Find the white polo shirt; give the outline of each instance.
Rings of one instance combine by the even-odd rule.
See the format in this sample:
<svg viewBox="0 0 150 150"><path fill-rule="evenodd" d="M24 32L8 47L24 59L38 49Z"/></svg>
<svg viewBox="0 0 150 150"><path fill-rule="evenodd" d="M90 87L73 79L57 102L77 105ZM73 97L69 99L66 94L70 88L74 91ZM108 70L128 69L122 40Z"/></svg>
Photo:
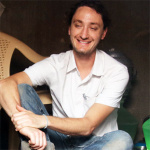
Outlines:
<svg viewBox="0 0 150 150"><path fill-rule="evenodd" d="M120 101L121 99L129 78L127 68L122 64L117 61L108 55L104 52L99 50L96 51L96 56L95 60L94 65L90 74L83 80L81 80L80 74L77 68L72 50L64 53L58 54L54 54L42 61L37 63L25 70L25 71L30 78L34 86L46 84L50 87L50 91L53 99L53 116L61 117L62 118L66 117L73 118L82 118L88 110L94 103L98 103L117 108L94 130L93 134L98 135L96 136L101 136L108 132L114 131L118 129L117 122L117 110L120 106Z"/></svg>

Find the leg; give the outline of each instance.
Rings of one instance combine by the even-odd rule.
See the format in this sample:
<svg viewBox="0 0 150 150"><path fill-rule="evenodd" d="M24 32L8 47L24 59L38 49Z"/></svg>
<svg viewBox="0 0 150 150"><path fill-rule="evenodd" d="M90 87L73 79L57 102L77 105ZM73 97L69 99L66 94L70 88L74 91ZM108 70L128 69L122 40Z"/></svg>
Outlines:
<svg viewBox="0 0 150 150"><path fill-rule="evenodd" d="M44 115L49 115L43 104L39 98L37 94L34 89L30 86L26 84L20 84L19 86L18 84L18 88L21 102L22 107L24 107L24 108L33 112L36 114L41 115L46 114ZM20 137L21 139L21 149L30 149L28 143L25 141L27 141L25 137L21 135ZM47 140L47 148L45 149L49 149L52 150L54 146L53 145L50 141L49 137L47 133L47 130L42 130L45 132Z"/></svg>
<svg viewBox="0 0 150 150"><path fill-rule="evenodd" d="M129 134L123 131L119 130L118 131L114 131L106 134L102 137L97 137L93 138L93 144L92 142L89 146L85 147L84 146L84 150L92 150L90 149L97 150L132 150L133 148L133 142Z"/></svg>
<svg viewBox="0 0 150 150"><path fill-rule="evenodd" d="M33 112L36 114L41 115L46 114L44 115L49 115L43 104L39 98L37 94L34 89L30 86L26 84L21 84L17 86L19 87L18 88L21 102L22 107L24 107L24 108Z"/></svg>
<svg viewBox="0 0 150 150"><path fill-rule="evenodd" d="M72 148L70 146L70 141L69 136L66 135L50 129L47 130L47 131L52 143L54 143L55 147L56 150L71 150Z"/></svg>

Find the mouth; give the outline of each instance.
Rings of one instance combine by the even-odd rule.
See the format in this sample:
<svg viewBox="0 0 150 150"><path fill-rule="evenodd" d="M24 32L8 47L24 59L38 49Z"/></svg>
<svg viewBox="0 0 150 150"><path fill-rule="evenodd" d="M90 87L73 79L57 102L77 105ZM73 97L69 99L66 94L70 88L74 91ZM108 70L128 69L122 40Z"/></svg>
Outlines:
<svg viewBox="0 0 150 150"><path fill-rule="evenodd" d="M77 39L78 42L82 44L88 44L92 42L90 41L85 41L79 40Z"/></svg>

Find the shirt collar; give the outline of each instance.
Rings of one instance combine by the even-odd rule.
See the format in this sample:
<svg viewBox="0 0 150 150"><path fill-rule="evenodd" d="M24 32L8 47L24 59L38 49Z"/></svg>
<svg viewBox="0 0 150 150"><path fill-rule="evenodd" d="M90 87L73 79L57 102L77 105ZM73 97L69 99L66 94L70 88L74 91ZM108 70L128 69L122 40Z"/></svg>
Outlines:
<svg viewBox="0 0 150 150"><path fill-rule="evenodd" d="M102 76L104 73L104 67L103 69L104 65L104 59L101 51L97 50L96 51L96 55L95 60L92 71L92 74L98 76ZM67 73L75 69L77 69L78 70L76 65L74 55L72 50L70 53L69 62L67 70Z"/></svg>
<svg viewBox="0 0 150 150"><path fill-rule="evenodd" d="M75 69L76 67L77 69L76 65L75 60L72 49L70 52L69 63L68 61L69 65L68 63L67 73Z"/></svg>
<svg viewBox="0 0 150 150"><path fill-rule="evenodd" d="M104 59L102 53L102 51L96 50L96 55L94 65L92 70L92 74L98 76L102 76L104 73Z"/></svg>

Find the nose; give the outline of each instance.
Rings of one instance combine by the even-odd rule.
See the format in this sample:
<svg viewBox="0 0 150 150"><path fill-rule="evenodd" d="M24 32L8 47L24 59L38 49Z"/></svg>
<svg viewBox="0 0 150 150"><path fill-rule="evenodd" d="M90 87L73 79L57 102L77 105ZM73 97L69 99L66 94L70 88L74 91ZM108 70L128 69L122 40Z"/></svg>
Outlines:
<svg viewBox="0 0 150 150"><path fill-rule="evenodd" d="M84 27L81 32L81 35L80 36L83 40L88 39L89 35L88 32L88 28Z"/></svg>

